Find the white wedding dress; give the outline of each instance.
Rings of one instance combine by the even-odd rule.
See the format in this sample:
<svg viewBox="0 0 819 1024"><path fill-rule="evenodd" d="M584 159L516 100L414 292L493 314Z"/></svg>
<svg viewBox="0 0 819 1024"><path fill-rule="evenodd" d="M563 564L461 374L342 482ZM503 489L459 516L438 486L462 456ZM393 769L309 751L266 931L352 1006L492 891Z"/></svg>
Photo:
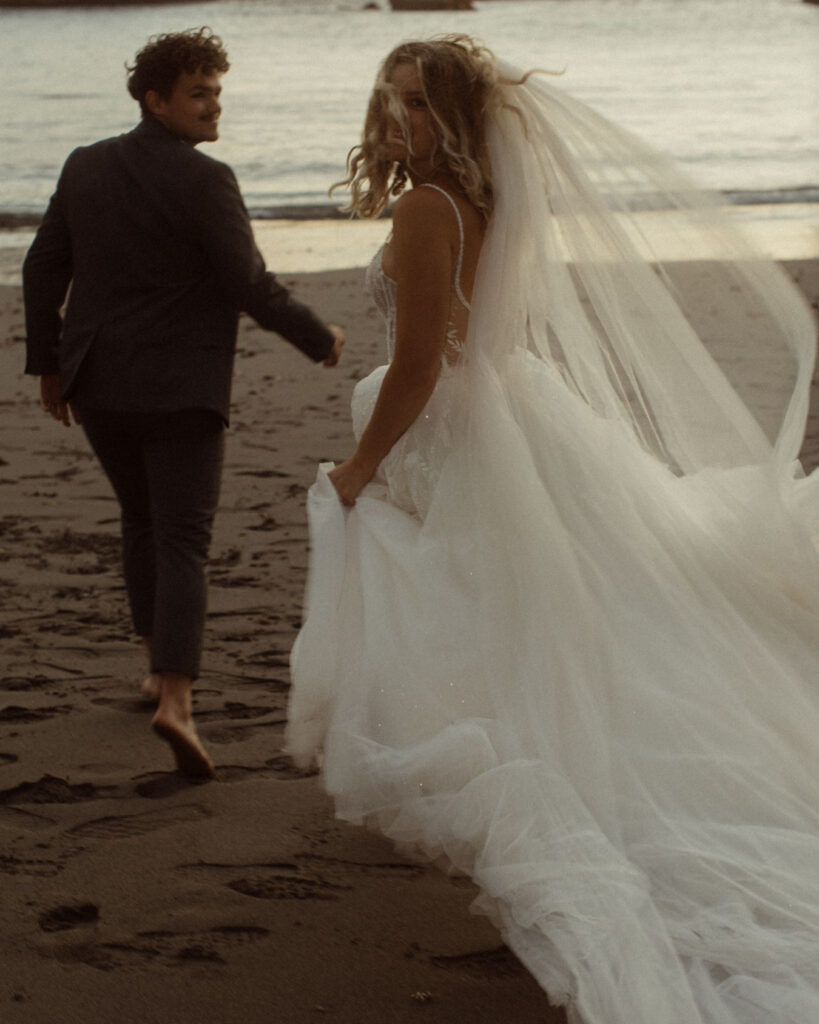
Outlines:
<svg viewBox="0 0 819 1024"><path fill-rule="evenodd" d="M323 466L309 497L312 553L305 623L294 650L288 750L303 764L317 758L340 817L376 827L392 839L468 873L480 889L478 905L553 999L581 1024L817 1024L819 1006L819 566L814 538L817 485L794 465L810 376L812 327L790 289L773 271L769 306L784 317L782 358L793 352L793 378L783 410L755 415L681 318L674 286L642 261L629 260L628 237L615 241L623 264L571 251L589 240L586 208L575 239L565 218L556 252L549 234L533 239L528 224L573 215L589 184L571 188L577 150L562 162L560 147L585 109L536 83L512 93L528 124L523 143L519 115L498 109L490 138L498 195L476 282L468 336L449 349L435 391L423 413L394 447L352 510L342 509ZM529 187L526 203L503 183L518 178L505 161L538 159L546 123L559 137L548 142L548 210ZM382 273L379 253L368 276L387 325L387 357L393 342L395 287ZM354 431L360 435L373 408L385 367L358 383L353 400ZM595 237L605 243L612 213L608 201Z"/></svg>

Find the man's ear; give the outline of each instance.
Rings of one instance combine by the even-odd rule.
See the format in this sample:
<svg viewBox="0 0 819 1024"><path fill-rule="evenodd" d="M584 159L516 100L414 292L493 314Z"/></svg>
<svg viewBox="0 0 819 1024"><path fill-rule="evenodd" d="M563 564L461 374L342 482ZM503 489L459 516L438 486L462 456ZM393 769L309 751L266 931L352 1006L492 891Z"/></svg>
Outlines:
<svg viewBox="0 0 819 1024"><path fill-rule="evenodd" d="M161 113L163 101L158 91L154 90L148 90L145 94L145 103L149 111L155 115Z"/></svg>

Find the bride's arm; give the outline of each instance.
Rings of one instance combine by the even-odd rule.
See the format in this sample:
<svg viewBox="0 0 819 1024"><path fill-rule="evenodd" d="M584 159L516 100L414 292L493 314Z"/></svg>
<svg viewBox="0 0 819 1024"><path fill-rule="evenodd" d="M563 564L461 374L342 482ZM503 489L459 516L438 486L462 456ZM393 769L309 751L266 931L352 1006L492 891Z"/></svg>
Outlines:
<svg viewBox="0 0 819 1024"><path fill-rule="evenodd" d="M453 249L449 218L442 214L441 197L431 190L419 188L403 196L395 206L393 214L393 236L390 246L393 274L397 287L396 333L394 358L384 377L372 416L353 455L329 473L343 504L352 505L361 491L372 478L380 462L422 411L434 388L439 374L450 309Z"/></svg>

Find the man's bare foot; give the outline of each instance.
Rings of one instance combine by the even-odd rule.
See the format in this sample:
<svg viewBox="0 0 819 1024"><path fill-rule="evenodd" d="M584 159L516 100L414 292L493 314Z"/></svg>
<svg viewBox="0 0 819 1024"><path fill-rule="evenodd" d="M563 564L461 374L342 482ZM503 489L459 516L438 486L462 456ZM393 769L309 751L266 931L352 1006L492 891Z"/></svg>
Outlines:
<svg viewBox="0 0 819 1024"><path fill-rule="evenodd" d="M156 674L151 673L143 679L139 686L140 694L145 700L155 702L159 701L161 689L159 679Z"/></svg>
<svg viewBox="0 0 819 1024"><path fill-rule="evenodd" d="M212 778L215 774L213 764L201 743L192 722L183 723L164 716L161 711L157 711L152 721L152 727L155 733L170 745L176 760L177 768L184 775L195 778Z"/></svg>
<svg viewBox="0 0 819 1024"><path fill-rule="evenodd" d="M169 743L175 757L178 770L188 776L198 778L211 778L214 774L214 767L198 737L192 717L192 679L179 673L163 672L155 674L159 687L159 706L152 720L152 727L156 734Z"/></svg>

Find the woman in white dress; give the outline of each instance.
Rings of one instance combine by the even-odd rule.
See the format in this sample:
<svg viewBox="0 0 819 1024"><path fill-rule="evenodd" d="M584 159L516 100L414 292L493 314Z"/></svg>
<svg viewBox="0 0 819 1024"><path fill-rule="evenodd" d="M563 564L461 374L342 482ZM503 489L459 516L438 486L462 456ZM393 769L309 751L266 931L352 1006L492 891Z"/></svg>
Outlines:
<svg viewBox="0 0 819 1024"><path fill-rule="evenodd" d="M308 502L313 546L305 623L294 651L288 749L302 764L317 760L338 813L470 874L481 891L477 904L572 1022L598 1024L815 1024L819 1019L819 583L817 483L796 462L807 411L815 332L809 312L778 268L756 257L709 197L700 195L641 143L534 76L524 77L463 36L398 46L380 69L360 145L349 162L353 210L374 216L410 177L413 188L394 204L393 233L367 275L387 326L387 362L356 386L352 409L357 448L340 467L322 467ZM666 248L676 232L683 254L708 253L711 303L651 249L659 223ZM726 346L720 318L731 306L748 326ZM766 389L747 386L757 360Z"/></svg>

